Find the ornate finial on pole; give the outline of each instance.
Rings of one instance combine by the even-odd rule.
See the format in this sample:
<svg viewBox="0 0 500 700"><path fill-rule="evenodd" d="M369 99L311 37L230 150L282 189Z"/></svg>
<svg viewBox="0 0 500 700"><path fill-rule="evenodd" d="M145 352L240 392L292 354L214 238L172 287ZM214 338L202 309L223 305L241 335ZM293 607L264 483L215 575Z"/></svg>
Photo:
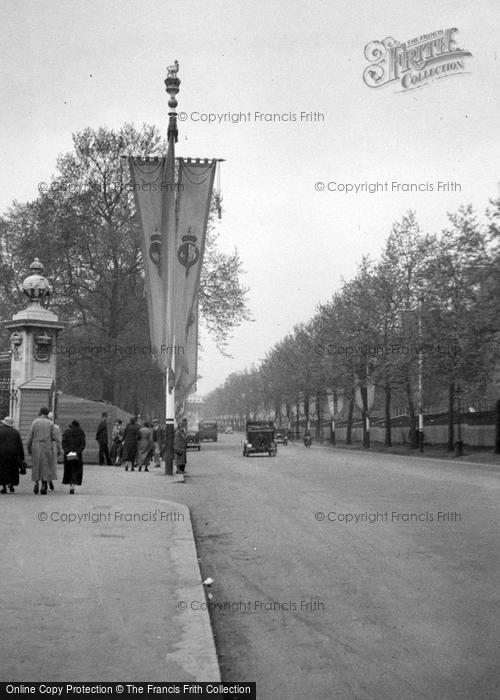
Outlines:
<svg viewBox="0 0 500 700"><path fill-rule="evenodd" d="M176 108L178 103L175 96L179 93L180 80L177 76L179 68L179 64L177 60L175 60L173 65L167 67L167 76L164 82L165 82L166 90L170 97L168 104L171 110L169 113L169 123L167 135L167 139L170 143L172 137L176 143L178 139L177 118Z"/></svg>

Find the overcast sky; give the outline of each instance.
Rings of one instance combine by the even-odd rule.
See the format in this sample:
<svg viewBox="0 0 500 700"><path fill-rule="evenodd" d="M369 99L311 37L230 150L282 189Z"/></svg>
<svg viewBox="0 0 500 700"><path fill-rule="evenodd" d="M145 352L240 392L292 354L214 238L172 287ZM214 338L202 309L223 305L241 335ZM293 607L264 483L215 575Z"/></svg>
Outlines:
<svg viewBox="0 0 500 700"><path fill-rule="evenodd" d="M363 254L378 257L393 223L412 207L424 232L440 231L447 221L446 213L470 202L481 212L499 192L499 0L422 0L418 2L349 0L299 1L214 0L207 2L148 0L103 1L5 0L1 3L0 211L4 212L14 199L26 201L37 197L37 185L54 175L57 155L72 149L71 134L88 126L119 128L124 122L157 124L166 136L168 105L163 83L167 65L179 60L181 84L178 109L187 118L179 124L178 156L226 158L222 171L224 216L218 227L223 250L238 248L245 271L243 281L250 289L249 304L254 321L238 327L228 348L234 359L224 359L206 338L200 364L199 393L204 394L222 382L229 373L256 363L297 323L310 319L318 303L326 301L345 279L352 277ZM369 42L390 37L402 42L447 28L456 28L456 44L473 55L464 59L465 71L404 91L399 82L369 89L361 77L368 64L363 51ZM349 193L328 190L328 183L366 183L388 183L388 191ZM433 191L393 192L392 183L433 183ZM201 115L250 114L251 120L206 122ZM455 191L437 191L437 181L459 183ZM254 112L285 115L283 121L258 119ZM309 112L325 115L306 121L300 114ZM324 192L314 189L317 182L326 184Z"/></svg>

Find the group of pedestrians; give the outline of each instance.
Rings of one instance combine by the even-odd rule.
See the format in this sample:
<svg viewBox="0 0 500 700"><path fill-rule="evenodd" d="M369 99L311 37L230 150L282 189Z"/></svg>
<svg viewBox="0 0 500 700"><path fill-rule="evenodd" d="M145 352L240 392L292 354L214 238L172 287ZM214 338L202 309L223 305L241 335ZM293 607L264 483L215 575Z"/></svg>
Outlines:
<svg viewBox="0 0 500 700"><path fill-rule="evenodd" d="M54 483L58 478L58 460L63 459L63 484L69 485L69 494L76 494L75 488L83 483L83 454L86 444L86 436L77 420L72 420L62 433L48 407L42 407L30 428L26 443L27 452L31 457L31 478L34 483L33 492L37 494L46 495L49 489L54 491ZM111 435L111 453L108 444L107 414L103 412L96 434L96 439L99 445L99 464L125 465L125 471L148 471L151 464L158 469L165 445L165 434L156 418L150 424L132 416L125 428L121 419L115 419ZM14 426L14 419L8 415L0 423L0 494L13 493L19 484L19 474L26 473L25 453L20 433ZM174 438L174 455L177 474L185 474L187 446L187 422L184 418L178 425Z"/></svg>
<svg viewBox="0 0 500 700"><path fill-rule="evenodd" d="M54 422L54 417L47 407L42 407L37 418L32 423L27 438L27 451L31 458L31 478L34 483L33 492L37 494L46 495L49 489L54 490L54 483L58 478L57 465L59 457L63 457L63 484L69 485L69 493L74 495L76 486L81 485L83 476L83 451L85 447L85 435L77 420L73 420L61 435L60 428ZM19 473L26 473L25 454L20 432L14 427L14 420L8 415L0 422L0 484L2 488L0 493L15 492L15 488L19 483Z"/></svg>
<svg viewBox="0 0 500 700"><path fill-rule="evenodd" d="M125 471L149 471L149 467L152 463L155 468L159 468L165 445L165 434L160 427L159 421L155 419L150 422L145 422L134 416L130 418L128 424L124 427L121 419L115 419L111 434L111 450L109 450L108 439L107 413L103 412L96 433L96 439L99 445L99 465L109 464L124 465ZM187 422L184 418L177 428L174 439L174 449L176 469L177 473L185 473L187 446Z"/></svg>
<svg viewBox="0 0 500 700"><path fill-rule="evenodd" d="M162 451L162 445L163 441L158 420L153 420L152 423L146 422L140 424L135 417L132 417L124 429L123 438L121 460L125 467L125 472L129 470L134 471L137 466L138 471L149 471L149 466L152 462L155 468L160 467L160 462Z"/></svg>

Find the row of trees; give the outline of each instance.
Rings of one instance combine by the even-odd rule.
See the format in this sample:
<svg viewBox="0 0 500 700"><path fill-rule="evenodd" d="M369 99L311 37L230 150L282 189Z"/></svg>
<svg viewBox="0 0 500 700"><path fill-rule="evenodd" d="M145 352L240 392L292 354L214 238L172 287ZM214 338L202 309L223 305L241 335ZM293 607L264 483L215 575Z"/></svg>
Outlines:
<svg viewBox="0 0 500 700"><path fill-rule="evenodd" d="M166 153L166 145L156 127L144 125L139 131L129 124L118 131L88 128L73 136L74 151L58 157L56 172L50 183L40 185L41 194L34 202L16 203L0 218L0 300L4 321L23 305L21 284L34 257L39 257L53 286L52 308L67 325L61 334L58 364L58 385L63 391L85 397L110 401L132 412L162 412L164 400L163 376L149 353L136 350L150 345L142 260L128 165L122 156L152 156ZM226 254L219 250L211 216L209 226L200 295L200 315L202 322L221 349L225 347L231 330L248 317L245 289L240 282L241 263L237 252ZM8 335L4 332L0 338L1 347L8 347Z"/></svg>
<svg viewBox="0 0 500 700"><path fill-rule="evenodd" d="M315 403L316 414L321 418L329 394L335 401L336 418L346 419L348 440L356 407L356 392L361 405L360 416L385 417L385 445L391 445L391 414L405 412L409 417L411 442L417 444L417 412L421 397L424 413L449 409L449 443L453 446L453 417L457 390L470 405L480 400L491 409L499 391L500 285L500 199L491 203L485 224L481 224L470 206L449 215L449 226L439 234L425 234L420 229L414 212L410 211L393 226L380 259L375 262L363 257L354 279L345 282L327 303L320 304L312 320L297 326L268 352L260 366L232 375L206 398L209 415L265 415L280 420L285 412L289 417L299 415L299 402L308 421L311 401ZM375 403L370 408L370 392L374 387ZM341 396L343 409L337 412Z"/></svg>

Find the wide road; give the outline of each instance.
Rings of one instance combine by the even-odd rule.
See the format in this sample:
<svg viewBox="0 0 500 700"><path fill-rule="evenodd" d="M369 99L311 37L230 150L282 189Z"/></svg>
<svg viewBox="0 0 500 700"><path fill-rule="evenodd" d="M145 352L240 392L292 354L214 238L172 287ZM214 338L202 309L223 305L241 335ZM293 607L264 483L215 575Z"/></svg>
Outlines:
<svg viewBox="0 0 500 700"><path fill-rule="evenodd" d="M314 447L307 449L301 444L280 447L278 457L241 456L240 434L222 436L217 444L204 443L200 453L189 453L189 478L168 497L190 505L203 575L214 579L211 589L212 620L223 680L257 681L258 697L266 700L339 699L476 699L500 697L499 560L499 480L498 467Z"/></svg>

